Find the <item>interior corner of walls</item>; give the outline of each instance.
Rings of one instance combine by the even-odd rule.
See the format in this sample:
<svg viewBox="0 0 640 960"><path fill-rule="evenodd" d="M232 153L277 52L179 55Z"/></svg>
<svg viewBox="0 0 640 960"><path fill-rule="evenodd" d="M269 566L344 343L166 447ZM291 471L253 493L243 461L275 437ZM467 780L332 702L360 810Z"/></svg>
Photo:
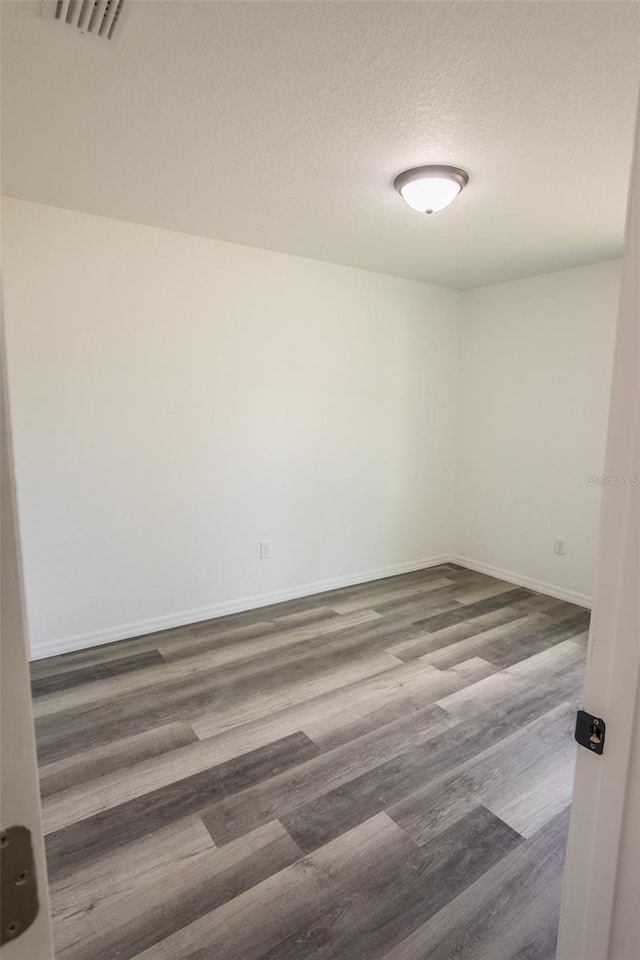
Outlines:
<svg viewBox="0 0 640 960"><path fill-rule="evenodd" d="M600 461L605 443L611 364L617 322L621 261L611 260L483 287L464 292L454 476L455 502L451 552L486 572L589 607L599 509L583 480ZM566 557L560 562L554 552L554 539L567 539Z"/></svg>
<svg viewBox="0 0 640 960"><path fill-rule="evenodd" d="M392 560L435 554L487 557L524 571L532 569L504 549L491 553L480 535L471 541L467 517L487 515L481 492L499 500L499 484L477 472L507 475L508 467L476 441L485 424L493 425L505 405L498 397L484 408L487 376L502 389L501 362L509 353L502 336L514 311L504 308L504 324L476 324L479 301L493 322L494 295L443 288L92 215L12 200L4 264L12 317L12 389L16 398L18 496L24 533L27 598L33 612L34 658L174 627L302 595L287 577L269 579L263 568L246 573L275 503L294 532L302 515L312 529L285 547L297 551L296 581L312 594L317 578L337 570L374 568ZM76 612L66 607L43 560L43 544L66 547L60 581L95 599ZM182 579L181 560L186 556L192 569L209 571L225 558L225 576L217 598L237 600L208 606L211 588ZM337 567L344 526L338 519L330 537L320 520L319 501L329 517L337 504L349 519L348 538L360 545ZM334 588L414 569L402 565L329 582ZM400 454L391 468L377 469L382 431ZM113 498L109 470L122 459L128 475ZM534 306L521 324L543 343ZM123 279L94 296L106 272ZM289 475L297 477L293 503L284 504ZM165 532L161 502L177 506ZM65 470L87 449L86 471ZM300 436L318 429L323 443L300 443ZM153 426L162 420L168 440L156 442ZM174 404L161 371L169 376L181 401ZM96 553L90 570L83 557L87 542ZM533 569L550 582L554 571L538 564ZM50 492L62 467L65 471L55 499ZM519 319L524 300L510 287ZM607 270L600 271L605 295L612 285ZM513 421L498 429L499 437L512 436ZM160 556L153 544L164 536L168 549ZM493 336L482 357L474 345ZM113 537L103 538L103 528L113 517ZM541 421L533 396L532 429ZM33 423L46 424L46 433L32 434ZM337 484L324 483L328 463ZM56 624L56 640L40 624ZM502 525L507 539L513 530L508 517ZM175 497L176 489L193 491L193 497ZM289 585L274 596L259 591ZM166 597L166 608L148 596ZM130 557L127 571L116 559Z"/></svg>

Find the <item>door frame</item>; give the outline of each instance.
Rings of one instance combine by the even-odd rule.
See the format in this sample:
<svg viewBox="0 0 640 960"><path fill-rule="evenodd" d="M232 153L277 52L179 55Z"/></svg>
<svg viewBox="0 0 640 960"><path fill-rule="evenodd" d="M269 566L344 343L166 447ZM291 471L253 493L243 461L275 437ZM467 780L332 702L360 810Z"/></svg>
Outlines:
<svg viewBox="0 0 640 960"><path fill-rule="evenodd" d="M0 780L0 809L3 829L15 826L24 826L30 831L34 860L39 909L31 925L1 947L2 960L53 960L53 949L46 866L29 673L27 627L11 437L5 343L2 310L2 289L0 281L0 458L1 464L0 499L1 555L0 594L0 683L1 687L0 736L2 747L2 776Z"/></svg>
<svg viewBox="0 0 640 960"><path fill-rule="evenodd" d="M603 718L606 724L605 750L602 757L580 749L578 753L566 862L557 953L557 960L631 960L611 946L640 936L629 927L638 923L630 910L625 919L615 910L625 895L623 885L631 882L620 870L622 850L640 830L640 802L629 803L628 786L633 763L639 763L636 746L640 720L640 434L640 115L639 111L628 201L625 249L605 461L605 481L602 497L596 576L583 702L584 710ZM613 928L623 923L625 930Z"/></svg>

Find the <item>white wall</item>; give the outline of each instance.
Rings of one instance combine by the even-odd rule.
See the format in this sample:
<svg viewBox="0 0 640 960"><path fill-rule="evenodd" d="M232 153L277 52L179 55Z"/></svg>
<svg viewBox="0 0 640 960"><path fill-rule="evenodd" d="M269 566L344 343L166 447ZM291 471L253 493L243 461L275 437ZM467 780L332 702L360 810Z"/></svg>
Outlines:
<svg viewBox="0 0 640 960"><path fill-rule="evenodd" d="M32 653L38 656L239 609L262 599L306 593L326 579L340 583L407 569L450 553L451 475L456 405L459 293L375 274L15 200L4 200L3 219L7 335L18 488ZM273 559L258 560L258 542L271 541Z"/></svg>
<svg viewBox="0 0 640 960"><path fill-rule="evenodd" d="M600 492L586 477L602 473L620 273L617 260L461 294L390 277L15 200L3 201L4 260L9 368L30 630L34 657L145 632L323 588L410 569L453 556L459 561L587 604L590 600ZM272 559L259 560L259 540L271 541ZM553 554L555 536L566 538L566 557Z"/></svg>
<svg viewBox="0 0 640 960"><path fill-rule="evenodd" d="M601 488L588 482L588 475L602 476L620 281L621 261L613 261L480 289L464 295L460 378L460 417L455 469L456 503L453 531L453 552L466 563L539 586L584 603L591 597ZM554 538L566 538L566 556L554 555Z"/></svg>

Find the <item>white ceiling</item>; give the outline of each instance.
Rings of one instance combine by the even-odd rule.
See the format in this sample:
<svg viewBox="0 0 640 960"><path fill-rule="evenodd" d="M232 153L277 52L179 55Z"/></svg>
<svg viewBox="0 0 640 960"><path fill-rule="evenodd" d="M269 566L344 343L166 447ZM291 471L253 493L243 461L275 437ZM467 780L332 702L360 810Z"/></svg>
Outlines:
<svg viewBox="0 0 640 960"><path fill-rule="evenodd" d="M447 285L461 289L618 256L621 252L634 114L640 80L640 3L613 0L540 2L140 2L129 0L115 41L100 41L40 15L40 1L2 2L3 62L3 192L17 197ZM470 184L450 208L430 218L411 211L391 188L394 176L404 168L430 162L451 163L469 170Z"/></svg>

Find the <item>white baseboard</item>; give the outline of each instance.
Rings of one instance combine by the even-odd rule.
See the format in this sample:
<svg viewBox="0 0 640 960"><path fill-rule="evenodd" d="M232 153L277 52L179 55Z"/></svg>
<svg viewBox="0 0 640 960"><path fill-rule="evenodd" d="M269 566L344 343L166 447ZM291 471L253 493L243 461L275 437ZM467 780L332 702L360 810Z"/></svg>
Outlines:
<svg viewBox="0 0 640 960"><path fill-rule="evenodd" d="M587 608L591 608L592 598L586 595L563 588L497 567L457 555L451 555L448 561L483 574L528 588L534 591L554 597Z"/></svg>
<svg viewBox="0 0 640 960"><path fill-rule="evenodd" d="M176 613L49 641L39 645L31 650L31 660L37 660L69 652L82 650L109 643L188 625L194 623L331 590L407 573L451 562L472 570L584 607L591 608L591 597L458 555L441 554L430 558L392 565L364 572L319 581Z"/></svg>
<svg viewBox="0 0 640 960"><path fill-rule="evenodd" d="M331 590L424 569L449 562L452 558L445 554L425 559L396 564L364 572L314 582L270 592L167 615L129 623L63 638L55 639L38 645L31 650L31 660L37 660L69 652L82 650L108 643L141 636L198 622Z"/></svg>

